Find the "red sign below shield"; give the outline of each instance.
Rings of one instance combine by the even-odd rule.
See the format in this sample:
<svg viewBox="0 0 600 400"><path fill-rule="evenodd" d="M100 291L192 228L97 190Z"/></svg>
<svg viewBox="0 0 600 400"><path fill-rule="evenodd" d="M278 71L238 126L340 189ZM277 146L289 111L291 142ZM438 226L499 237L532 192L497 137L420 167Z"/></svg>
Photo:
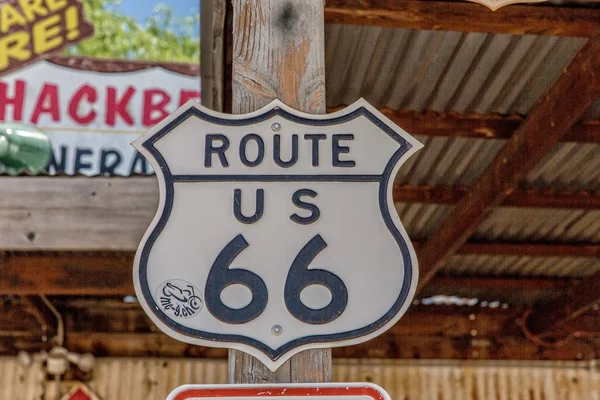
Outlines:
<svg viewBox="0 0 600 400"><path fill-rule="evenodd" d="M312 400L390 400L390 397L385 390L376 385L368 383L334 383L330 384L282 384L260 385L185 385L175 389L166 400L254 400L259 397L271 400L304 400L308 397Z"/></svg>

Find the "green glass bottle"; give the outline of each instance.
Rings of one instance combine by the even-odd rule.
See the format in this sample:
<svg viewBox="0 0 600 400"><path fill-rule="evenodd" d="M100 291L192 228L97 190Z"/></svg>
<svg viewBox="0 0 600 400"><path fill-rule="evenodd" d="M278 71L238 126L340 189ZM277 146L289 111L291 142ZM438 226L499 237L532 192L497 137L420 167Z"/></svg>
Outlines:
<svg viewBox="0 0 600 400"><path fill-rule="evenodd" d="M6 124L0 123L0 173L7 173L11 175L16 175L26 172L33 175L38 174L46 168L50 160L51 154L51 144L49 136L44 132L39 129L32 126L16 124Z"/></svg>

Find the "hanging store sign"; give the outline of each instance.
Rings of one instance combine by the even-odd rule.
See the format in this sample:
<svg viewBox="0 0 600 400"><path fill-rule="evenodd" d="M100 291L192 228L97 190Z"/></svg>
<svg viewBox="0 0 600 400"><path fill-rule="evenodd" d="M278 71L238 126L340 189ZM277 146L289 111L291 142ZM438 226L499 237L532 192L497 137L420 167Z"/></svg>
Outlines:
<svg viewBox="0 0 600 400"><path fill-rule="evenodd" d="M166 400L254 400L261 398L268 400L305 400L309 398L313 400L390 400L389 394L379 386L368 383L335 383L333 384L281 384L259 385L184 385L176 389L168 396Z"/></svg>
<svg viewBox="0 0 600 400"><path fill-rule="evenodd" d="M310 115L293 110L277 100L249 115L230 115L213 112L191 101L134 142L134 146L147 158L158 175L161 207L139 246L134 265L135 290L145 310L162 331L182 341L206 346L235 348L252 354L273 370L300 350L356 344L377 336L396 323L411 302L417 279L417 262L411 243L396 213L392 196L392 184L400 165L422 145L362 99L343 110L327 115Z"/></svg>
<svg viewBox="0 0 600 400"><path fill-rule="evenodd" d="M549 0L466 0L468 1L475 2L483 5L487 7L493 11L495 11L502 7L509 5L516 4L520 4L535 3L546 2Z"/></svg>
<svg viewBox="0 0 600 400"><path fill-rule="evenodd" d="M143 157L132 148L130 142L190 99L200 99L200 77L181 74L158 67L129 72L97 72L61 66L45 61L41 61L4 76L0 76L0 122L21 123L36 126L48 133L52 140L53 154L48 169L50 174L85 175L116 175L149 174L153 172ZM99 60L87 59L83 64L92 65ZM111 62L118 67L119 62Z"/></svg>
<svg viewBox="0 0 600 400"><path fill-rule="evenodd" d="M82 3L78 0L39 0L35 1L11 0L0 0L0 76L38 60L48 54L57 52L80 41L93 34L93 25L85 18Z"/></svg>

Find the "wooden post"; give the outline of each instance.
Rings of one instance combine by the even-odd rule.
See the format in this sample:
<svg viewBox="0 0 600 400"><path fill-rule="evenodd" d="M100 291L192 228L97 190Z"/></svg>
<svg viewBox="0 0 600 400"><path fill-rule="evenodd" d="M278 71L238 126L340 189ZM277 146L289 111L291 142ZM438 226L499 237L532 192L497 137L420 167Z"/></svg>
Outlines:
<svg viewBox="0 0 600 400"><path fill-rule="evenodd" d="M233 0L233 106L233 113L247 113L263 107L277 97L286 104L301 111L318 114L325 113L324 5L323 0ZM331 382L331 349L305 351L293 357L274 373L253 357L240 351L229 350L229 383L296 382Z"/></svg>

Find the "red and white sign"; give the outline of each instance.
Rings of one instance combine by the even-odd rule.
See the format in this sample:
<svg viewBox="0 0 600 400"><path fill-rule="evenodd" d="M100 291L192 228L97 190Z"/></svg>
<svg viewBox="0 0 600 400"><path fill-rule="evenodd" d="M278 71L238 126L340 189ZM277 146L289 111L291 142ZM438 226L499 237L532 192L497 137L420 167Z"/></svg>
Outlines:
<svg viewBox="0 0 600 400"><path fill-rule="evenodd" d="M78 383L69 390L69 392L64 395L60 400L100 400L98 396L97 396L85 385L81 383Z"/></svg>
<svg viewBox="0 0 600 400"><path fill-rule="evenodd" d="M103 73L65 67L45 61L41 61L0 77L0 122L17 122L36 126L50 134L53 144L53 158L50 165L50 173L94 175L116 175L147 174L152 173L151 168L130 144L135 139L190 99L200 99L200 78L177 73L159 67L131 72Z"/></svg>
<svg viewBox="0 0 600 400"><path fill-rule="evenodd" d="M260 398L267 400L305 400L309 398L313 400L390 400L388 393L379 386L368 383L332 383L330 384L283 384L261 385L185 385L176 389L168 396L167 400L252 400Z"/></svg>

